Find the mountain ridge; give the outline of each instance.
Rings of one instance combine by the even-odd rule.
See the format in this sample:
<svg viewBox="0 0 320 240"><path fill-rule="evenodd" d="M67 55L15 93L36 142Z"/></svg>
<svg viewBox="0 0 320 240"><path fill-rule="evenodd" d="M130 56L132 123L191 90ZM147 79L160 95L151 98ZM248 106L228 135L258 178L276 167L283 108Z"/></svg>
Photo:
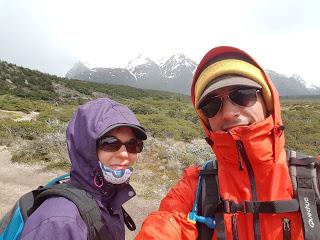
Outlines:
<svg viewBox="0 0 320 240"><path fill-rule="evenodd" d="M189 95L193 73L196 67L196 62L195 62L188 58L183 54L175 54L165 59L162 59L160 63L158 63L147 57L139 53L138 57L129 61L126 67L117 69L123 69L123 71L129 71L129 74L122 80L120 75L117 82L113 81L114 77L112 74L102 74L100 68L89 68L80 62L75 63L73 67L66 73L65 77L69 79L75 79L95 82L116 84L121 85L125 85L145 89L150 89L180 93ZM111 71L116 68L103 68ZM113 73L117 75L121 73Z"/></svg>
<svg viewBox="0 0 320 240"><path fill-rule="evenodd" d="M117 67L118 71L112 70L117 68L103 68L104 70L109 69L109 74L103 74L101 68L89 68L80 62L77 62L66 74L66 78L103 83L107 83L130 86L145 89L150 89L166 91L180 93L190 95L190 90L193 74L197 66L196 62L187 57L184 54L178 53L163 59L158 63L140 53L136 58L129 61L126 67L122 68ZM289 77L271 70L266 70L272 80L277 88L281 96L312 95L320 94L320 86L316 86L308 87L306 83L301 76L295 74ZM122 69L122 72L126 72L125 76L118 72Z"/></svg>

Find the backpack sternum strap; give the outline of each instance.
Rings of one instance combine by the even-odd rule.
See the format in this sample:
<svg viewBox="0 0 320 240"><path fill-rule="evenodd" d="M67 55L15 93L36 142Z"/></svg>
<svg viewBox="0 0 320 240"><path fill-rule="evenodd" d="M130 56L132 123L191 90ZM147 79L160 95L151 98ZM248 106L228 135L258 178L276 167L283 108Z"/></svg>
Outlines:
<svg viewBox="0 0 320 240"><path fill-rule="evenodd" d="M295 199L291 199L293 200L288 200L266 201L245 201L241 203L237 203L231 200L223 200L222 209L223 212L228 214L233 213L241 213L245 214L252 213L278 213L293 212L297 212L299 209L299 202Z"/></svg>

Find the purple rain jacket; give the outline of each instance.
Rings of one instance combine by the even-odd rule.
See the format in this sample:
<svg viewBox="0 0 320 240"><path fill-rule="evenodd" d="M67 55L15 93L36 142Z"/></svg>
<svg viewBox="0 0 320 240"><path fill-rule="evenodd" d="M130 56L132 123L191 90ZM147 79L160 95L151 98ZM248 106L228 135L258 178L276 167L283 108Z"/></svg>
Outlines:
<svg viewBox="0 0 320 240"><path fill-rule="evenodd" d="M70 183L80 186L94 197L102 212L104 222L114 240L124 240L125 236L124 221L121 208L122 205L136 194L130 184L112 185L105 182L101 170L99 166L96 151L96 140L104 133L114 125L128 124L136 127L135 132L141 133L145 134L144 130L136 118L133 112L126 107L110 99L105 98L91 101L81 106L74 114L67 128L67 144L69 155L71 162L71 176ZM37 240L69 240L74 239L78 240L87 239L87 235L88 231L85 223L82 219L75 204L69 200L62 197L56 197L45 200L41 205L27 220L20 239L24 240L28 239ZM94 177L96 177L104 182L103 188L97 187L94 183Z"/></svg>

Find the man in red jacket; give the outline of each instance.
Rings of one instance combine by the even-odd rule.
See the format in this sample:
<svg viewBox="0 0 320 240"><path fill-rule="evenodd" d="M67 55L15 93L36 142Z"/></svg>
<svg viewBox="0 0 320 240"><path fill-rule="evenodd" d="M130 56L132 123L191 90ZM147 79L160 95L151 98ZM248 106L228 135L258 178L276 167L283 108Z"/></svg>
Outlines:
<svg viewBox="0 0 320 240"><path fill-rule="evenodd" d="M218 168L219 195L225 205L222 220L223 227L215 230L213 235L208 239L270 239L304 239L303 224L299 210L299 204L294 198L294 193L286 160L285 144L280 108L280 102L278 92L264 70L258 64L254 59L245 52L236 48L223 46L212 49L205 55L197 68L193 80L191 91L192 102L200 119L207 137L207 141L211 146L217 158ZM187 217L192 210L195 199L200 168L193 166L186 169L181 179L169 192L161 202L159 211L150 214L145 221L136 239L175 239L179 240L200 239L196 224ZM318 217L310 215L315 226L311 233L312 239L320 239ZM295 203L288 210L288 203ZM284 211L281 206L286 206Z"/></svg>

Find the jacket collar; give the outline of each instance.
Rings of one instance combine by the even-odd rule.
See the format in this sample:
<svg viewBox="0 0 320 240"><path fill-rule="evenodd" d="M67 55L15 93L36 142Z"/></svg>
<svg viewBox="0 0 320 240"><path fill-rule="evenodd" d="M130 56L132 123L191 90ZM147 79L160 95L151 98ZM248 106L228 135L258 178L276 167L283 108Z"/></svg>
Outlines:
<svg viewBox="0 0 320 240"><path fill-rule="evenodd" d="M260 122L253 124L249 126L242 126L236 127L227 132L222 131L218 131L214 133L211 133L210 138L213 142L212 147L217 156L219 164L239 164L238 160L242 157L239 154L239 150L237 146L237 141L241 141L242 146L243 145L249 160L252 165L256 165L265 162L273 162L277 161L274 154L274 138L273 140L274 123L271 115L264 120Z"/></svg>

